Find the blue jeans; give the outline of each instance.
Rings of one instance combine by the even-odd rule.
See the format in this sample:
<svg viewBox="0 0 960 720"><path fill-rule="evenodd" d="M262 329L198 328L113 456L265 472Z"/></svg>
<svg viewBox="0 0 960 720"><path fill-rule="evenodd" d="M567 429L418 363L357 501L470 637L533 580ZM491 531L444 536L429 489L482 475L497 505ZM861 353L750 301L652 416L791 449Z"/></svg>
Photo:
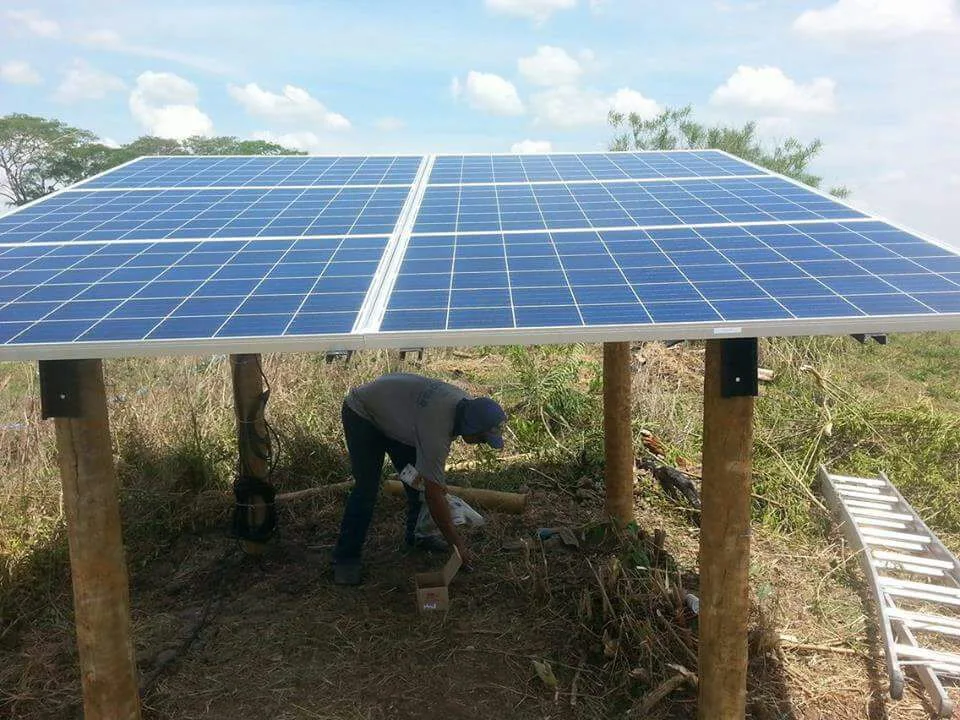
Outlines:
<svg viewBox="0 0 960 720"><path fill-rule="evenodd" d="M355 485L347 500L338 538L333 554L334 564L359 564L363 546L375 507L379 492L384 456L388 456L398 473L408 464L416 465L416 449L387 437L378 427L355 412L344 403L342 407L341 417ZM420 493L404 485L407 499L406 540L411 543L422 503Z"/></svg>

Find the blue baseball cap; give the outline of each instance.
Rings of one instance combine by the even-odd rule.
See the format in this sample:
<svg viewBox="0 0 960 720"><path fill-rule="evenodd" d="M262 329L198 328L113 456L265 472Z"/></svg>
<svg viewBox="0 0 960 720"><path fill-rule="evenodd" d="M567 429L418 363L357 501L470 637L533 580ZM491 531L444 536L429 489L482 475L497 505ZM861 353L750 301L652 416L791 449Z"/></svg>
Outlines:
<svg viewBox="0 0 960 720"><path fill-rule="evenodd" d="M497 449L503 449L502 425L507 419L506 413L496 401L488 397L478 397L466 401L460 420L460 435L479 435L490 446Z"/></svg>

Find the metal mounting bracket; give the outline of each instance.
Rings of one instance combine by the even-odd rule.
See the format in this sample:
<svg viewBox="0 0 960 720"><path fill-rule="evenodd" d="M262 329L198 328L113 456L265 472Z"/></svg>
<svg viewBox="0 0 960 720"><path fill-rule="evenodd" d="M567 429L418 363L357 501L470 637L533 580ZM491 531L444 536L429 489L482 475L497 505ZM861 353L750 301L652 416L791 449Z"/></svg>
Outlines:
<svg viewBox="0 0 960 720"><path fill-rule="evenodd" d="M41 360L39 364L39 372L41 403L41 415L43 419L58 418L76 418L82 416L78 363L74 360Z"/></svg>
<svg viewBox="0 0 960 720"><path fill-rule="evenodd" d="M721 340L721 396L725 398L735 397L758 396L758 342L756 338L738 338Z"/></svg>

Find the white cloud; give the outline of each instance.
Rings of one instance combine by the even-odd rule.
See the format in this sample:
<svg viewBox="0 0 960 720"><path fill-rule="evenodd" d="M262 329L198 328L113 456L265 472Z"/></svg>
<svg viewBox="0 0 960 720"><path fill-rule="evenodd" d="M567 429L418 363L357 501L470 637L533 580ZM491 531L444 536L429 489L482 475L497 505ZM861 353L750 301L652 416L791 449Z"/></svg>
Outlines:
<svg viewBox="0 0 960 720"><path fill-rule="evenodd" d="M830 78L817 78L806 84L800 84L787 76L780 68L739 66L736 72L712 93L710 103L720 106L736 106L769 113L830 113L836 109L835 94L836 83Z"/></svg>
<svg viewBox="0 0 960 720"><path fill-rule="evenodd" d="M114 139L110 137L102 137L98 139L99 143L109 148L116 149L121 147L120 143Z"/></svg>
<svg viewBox="0 0 960 720"><path fill-rule="evenodd" d="M100 99L112 92L124 90L126 86L122 79L93 67L83 60L78 59L73 62L72 66L65 74L60 84L54 92L54 99L61 102L70 103L86 100L93 100Z"/></svg>
<svg viewBox="0 0 960 720"><path fill-rule="evenodd" d="M46 18L38 12L33 10L10 10L6 12L6 16L15 22L20 24L31 33L39 37L52 38L58 38L61 34L60 24L53 20Z"/></svg>
<svg viewBox="0 0 960 720"><path fill-rule="evenodd" d="M526 139L515 143L511 146L510 151L512 153L526 154L547 153L552 152L552 142L544 140L537 140Z"/></svg>
<svg viewBox="0 0 960 720"><path fill-rule="evenodd" d="M208 57L161 48L130 43L126 41L115 31L111 29L102 28L81 33L76 38L76 43L101 50L121 54L173 62L192 67L208 72L219 74L226 74L232 69L223 62Z"/></svg>
<svg viewBox="0 0 960 720"><path fill-rule="evenodd" d="M605 125L610 110L628 113L634 112L646 120L656 116L661 110L658 103L629 88L622 88L610 95L604 95L596 90L586 89L568 85L548 89L533 96L531 102L537 124L543 124L563 128L570 128L588 125Z"/></svg>
<svg viewBox="0 0 960 720"><path fill-rule="evenodd" d="M460 80L455 77L451 85L451 91L455 99L464 96L471 107L496 115L519 115L524 113L524 107L515 87L512 83L496 74L479 72L470 70L467 75L465 82L461 84Z"/></svg>
<svg viewBox="0 0 960 720"><path fill-rule="evenodd" d="M583 68L578 60L570 56L566 51L561 48L546 45L538 47L534 55L518 59L518 70L523 77L530 82L538 85L549 86L572 84L576 83L583 73ZM592 58L590 51L586 51L588 57Z"/></svg>
<svg viewBox="0 0 960 720"><path fill-rule="evenodd" d="M172 73L147 71L141 74L137 79L136 86L130 94L129 105L131 112L148 133L162 137L180 139L195 135L209 136L213 134L213 124L210 118L197 107L199 96L196 86L187 80Z"/></svg>
<svg viewBox="0 0 960 720"><path fill-rule="evenodd" d="M374 123L374 127L379 130L386 132L393 132L404 128L406 124L402 119L390 116L386 116L376 120Z"/></svg>
<svg viewBox="0 0 960 720"><path fill-rule="evenodd" d="M661 112L661 108L654 100L644 97L640 92L627 88L620 88L608 100L611 109L627 115L636 114L645 119L653 118Z"/></svg>
<svg viewBox="0 0 960 720"><path fill-rule="evenodd" d="M570 9L576 6L578 0L485 0L486 7L492 11L527 18L537 22L543 22L553 13L560 10Z"/></svg>
<svg viewBox="0 0 960 720"><path fill-rule="evenodd" d="M109 29L99 29L84 33L80 38L80 42L87 45L104 48L114 48L122 45L122 39L118 33Z"/></svg>
<svg viewBox="0 0 960 720"><path fill-rule="evenodd" d="M349 129L351 125L349 120L341 114L329 111L320 101L313 97L304 89L290 85L285 85L281 95L260 88L256 83L249 83L243 86L229 85L228 92L251 115L273 121L290 124L307 124L324 129L337 130Z"/></svg>
<svg viewBox="0 0 960 720"><path fill-rule="evenodd" d="M798 31L811 35L849 37L853 39L894 39L923 34L956 31L960 26L960 14L956 0L839 0L824 8L805 11L795 21L793 26Z"/></svg>
<svg viewBox="0 0 960 720"><path fill-rule="evenodd" d="M37 84L43 81L40 75L28 62L17 60L12 60L7 62L0 64L0 81L15 84Z"/></svg>

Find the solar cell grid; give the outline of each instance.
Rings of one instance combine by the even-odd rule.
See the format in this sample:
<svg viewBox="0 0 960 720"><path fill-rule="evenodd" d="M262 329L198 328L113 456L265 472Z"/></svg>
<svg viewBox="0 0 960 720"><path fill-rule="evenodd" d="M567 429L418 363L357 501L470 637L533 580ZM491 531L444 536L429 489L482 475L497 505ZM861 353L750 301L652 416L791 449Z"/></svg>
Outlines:
<svg viewBox="0 0 960 720"><path fill-rule="evenodd" d="M608 153L460 156L438 156L434 162L429 182L434 184L490 183L628 179L683 178L765 174L752 166L715 151L689 151L673 153Z"/></svg>
<svg viewBox="0 0 960 720"><path fill-rule="evenodd" d="M413 233L549 230L568 228L605 228L752 222L814 220L865 217L862 213L776 177L760 177L751 179L693 180L653 182L636 181L615 183L608 182L440 187L431 186L425 191Z"/></svg>
<svg viewBox="0 0 960 720"><path fill-rule="evenodd" d="M845 223L580 232L423 235L412 236L381 325L381 330L443 330L606 325L843 317L851 318L888 313L929 314L958 306L960 291L960 257L883 223L866 221Z"/></svg>
<svg viewBox="0 0 960 720"><path fill-rule="evenodd" d="M98 192L76 191L63 193L0 218L0 243L57 242L179 238L379 234L391 233L409 192L409 188L345 188L332 189L149 190L107 191Z"/></svg>
<svg viewBox="0 0 960 720"><path fill-rule="evenodd" d="M420 156L320 157L293 156L273 157L185 157L146 157L101 176L86 181L76 186L84 189L101 188L212 187L227 187L258 186L262 187L368 185L393 184L408 185L413 182L422 160Z"/></svg>
<svg viewBox="0 0 960 720"><path fill-rule="evenodd" d="M12 247L0 254L0 335L4 342L81 342L200 337L220 338L248 336L349 333L353 326L388 238L341 238L242 240L164 243L127 243Z"/></svg>
<svg viewBox="0 0 960 720"><path fill-rule="evenodd" d="M927 327L956 327L960 316L960 255L815 192L716 151L664 153L607 153L421 157L146 158L0 217L0 355L4 357L55 357L62 347L91 348L104 355L150 348L235 348L235 341L349 343L508 341L530 337L581 339L593 328L615 328L649 336L701 336L711 328L774 332L857 331L858 323L886 319Z"/></svg>

